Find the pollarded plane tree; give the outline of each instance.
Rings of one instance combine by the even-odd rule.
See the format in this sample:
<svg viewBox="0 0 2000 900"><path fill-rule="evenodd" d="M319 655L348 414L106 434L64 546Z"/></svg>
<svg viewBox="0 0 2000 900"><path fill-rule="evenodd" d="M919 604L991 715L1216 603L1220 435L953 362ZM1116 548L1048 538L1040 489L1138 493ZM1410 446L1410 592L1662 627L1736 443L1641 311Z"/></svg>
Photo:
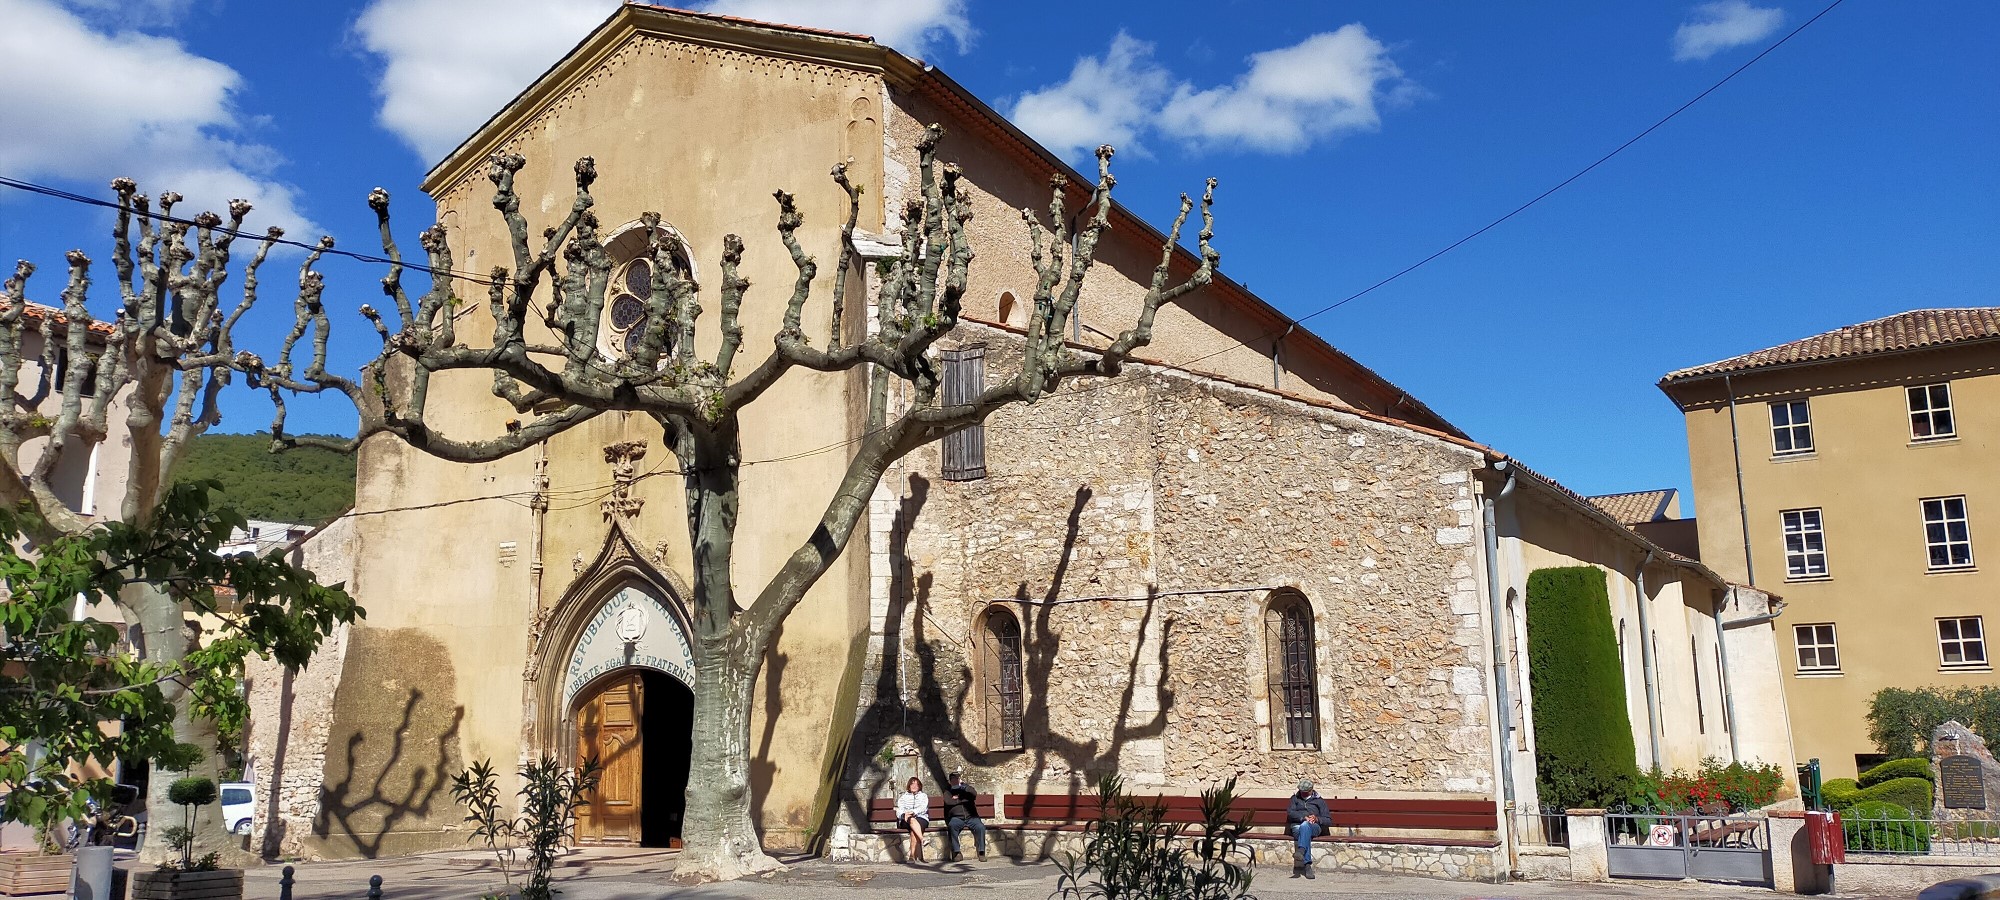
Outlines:
<svg viewBox="0 0 2000 900"><path fill-rule="evenodd" d="M695 729L679 877L688 880L727 880L777 867L763 852L750 817L750 721L756 677L783 621L840 557L887 467L920 447L978 423L1006 406L1032 403L1074 378L1116 376L1134 352L1149 343L1157 311L1211 280L1220 258L1212 246L1212 179L1200 200L1199 264L1177 283L1170 274L1182 231L1198 202L1184 195L1133 324L1102 349L1079 350L1062 341L1111 213L1111 148L1102 146L1082 224L1072 231L1065 178L1055 177L1047 220L1022 210L1037 285L1017 374L963 403L943 405L933 345L957 326L974 251L965 232L972 210L957 167L936 160L942 129L934 124L919 143L919 193L903 204L900 248L875 290L876 330L853 345L842 342L846 277L831 278L831 330L817 347L801 328L820 264L796 239L804 220L789 192L777 191L777 232L798 272L768 354L738 372L744 334L739 319L750 284L738 273L745 247L738 235L726 236L716 287L718 345L713 357L696 356L701 289L675 261L689 251L651 212L642 217L652 278L641 330L629 336L618 359L600 351L599 332L614 266L592 211L596 167L588 157L575 164L576 193L565 218L533 239L514 186L525 159L509 153L489 161L494 207L507 223L513 263L485 277L492 335L482 346L467 345L456 331L453 256L441 225L422 233L431 286L418 297L405 289L385 191L371 193L390 270L381 284L394 312L360 307L381 340L381 355L355 379L327 371L328 318L314 252L302 269L294 326L272 361L238 353L229 363L270 394L278 411L271 430L281 447L310 443L350 450L377 434L391 434L423 453L458 462L487 462L524 450L608 411L640 412L657 422L680 467L693 565L690 576L695 666ZM842 449L849 461L816 526L765 584L740 593L733 566L742 465L741 414L788 374L799 369L825 373L870 371L869 429ZM495 435L465 438L433 431L425 418L432 377L454 371L490 372L493 390L527 419ZM362 414L356 437L344 442L285 435L286 394L344 394ZM859 258L852 239L864 190L837 165L830 174L848 200L836 271L843 277ZM890 378L906 385L892 409Z"/></svg>
<svg viewBox="0 0 2000 900"><path fill-rule="evenodd" d="M9 683L24 695L10 698L0 751L23 745L65 746L100 757L115 747L159 749L156 724L170 716L172 741L197 747L206 760L171 754L213 778L219 775L218 728L240 727L248 708L234 690L247 654L274 655L288 665L302 665L325 633L360 613L340 589L317 586L309 574L279 559L225 558L215 552L241 517L209 509L206 489L173 488L170 476L192 439L220 421L219 397L235 374L256 360L234 346L235 328L256 300L258 271L283 233L271 228L243 270L242 287L225 290L234 241L252 207L233 200L227 221L210 211L185 221L172 214L181 197L162 193L156 212L131 179L111 183L118 198L113 262L120 304L109 318L98 319L91 310L92 260L79 249L67 253L67 277L56 305L33 302L28 285L36 267L22 260L0 288L0 488L9 543L29 552L9 559ZM38 761L9 757L6 767L60 804L81 804L69 767L85 762L57 753ZM109 444L130 447L122 494L98 509L82 471L98 464L97 447ZM99 623L70 620L72 598L112 600L128 629L123 646ZM63 685L32 678L37 666L53 661L75 665L54 671L91 673L89 683ZM223 834L213 808L204 809L202 849L221 845ZM151 779L150 808L165 809L169 776ZM123 719L129 741L85 740ZM157 829L146 850L151 859L162 855Z"/></svg>

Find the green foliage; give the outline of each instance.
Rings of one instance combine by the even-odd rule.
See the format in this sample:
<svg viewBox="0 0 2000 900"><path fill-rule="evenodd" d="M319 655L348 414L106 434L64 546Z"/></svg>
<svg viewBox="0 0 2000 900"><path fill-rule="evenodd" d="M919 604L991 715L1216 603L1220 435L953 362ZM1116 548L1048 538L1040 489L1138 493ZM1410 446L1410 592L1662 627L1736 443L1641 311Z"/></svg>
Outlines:
<svg viewBox="0 0 2000 900"><path fill-rule="evenodd" d="M1099 819L1085 827L1085 847L1081 857L1069 853L1057 863L1061 874L1051 900L1231 900L1249 897L1251 852L1242 842L1249 816L1232 816L1231 809L1238 797L1233 777L1220 787L1203 791L1200 832L1189 836L1187 823L1165 821L1166 811L1158 801L1143 803L1124 792L1121 778L1109 774L1099 784Z"/></svg>
<svg viewBox="0 0 2000 900"><path fill-rule="evenodd" d="M1957 720L1990 743L2000 736L2000 686L1932 687L1915 689L1885 688L1873 695L1867 715L1870 737L1882 753L1898 757L1916 757L1928 754L1930 737L1937 727L1948 721Z"/></svg>
<svg viewBox="0 0 2000 900"><path fill-rule="evenodd" d="M1921 778L1930 782L1934 777L1932 762L1927 758L1904 758L1886 761L1862 773L1858 781L1859 788L1867 788L1896 778Z"/></svg>
<svg viewBox="0 0 2000 900"><path fill-rule="evenodd" d="M1777 765L1733 763L1725 764L1718 758L1709 756L1693 774L1680 769L1666 775L1657 771L1639 778L1639 796L1632 801L1635 806L1677 811L1695 810L1723 805L1736 812L1760 808L1774 801L1785 787L1784 771Z"/></svg>
<svg viewBox="0 0 2000 900"><path fill-rule="evenodd" d="M1888 803L1908 809L1921 810L1927 814L1932 807L1932 784L1928 779L1913 777L1901 777L1879 782L1863 789L1854 779L1833 779L1822 784L1822 793L1829 809L1844 810L1866 803Z"/></svg>
<svg viewBox="0 0 2000 900"><path fill-rule="evenodd" d="M480 760L452 778L451 791L454 800L468 811L463 820L474 825L472 838L482 840L495 855L504 877L511 888L516 867L515 842L527 852L527 879L521 890L522 900L550 900L556 892L549 883L556 856L574 837L574 814L597 783L602 771L594 758L573 769L546 758L520 766L521 787L517 793L522 813L510 819L501 808L495 773L488 760Z"/></svg>
<svg viewBox="0 0 2000 900"><path fill-rule="evenodd" d="M217 785L210 779L198 776L191 776L177 779L169 785L168 798L174 804L193 807L205 806L215 802L218 796Z"/></svg>
<svg viewBox="0 0 2000 900"><path fill-rule="evenodd" d="M1893 803L1872 800L1859 803L1841 815L1849 851L1864 851L1919 853L1929 852L1931 831L1928 821L1915 821L1909 809Z"/></svg>
<svg viewBox="0 0 2000 900"><path fill-rule="evenodd" d="M1527 619L1539 791L1543 803L1554 809L1613 806L1631 797L1640 784L1604 573L1593 566L1539 569L1530 575L1527 585Z"/></svg>
<svg viewBox="0 0 2000 900"><path fill-rule="evenodd" d="M1860 802L1887 802L1928 815L1933 805L1933 787L1928 779L1909 777L1891 779L1860 789Z"/></svg>
<svg viewBox="0 0 2000 900"><path fill-rule="evenodd" d="M238 689L247 657L254 654L295 666L305 662L327 632L363 612L341 588L320 586L311 574L278 558L219 555L216 551L244 517L211 504L212 483L175 484L145 526L106 521L78 534L56 535L28 509L0 510L0 577L10 588L0 605L0 708L0 783L14 785L0 805L0 818L32 825L44 849L54 853L57 825L86 818L90 800L108 801L110 780L78 778L73 773L88 761L107 766L117 759L148 760L182 772L199 760L200 749L177 744L173 732L175 707L165 687L182 687L191 715L212 720L224 732L241 727L249 709ZM169 596L187 614L201 615L214 624L181 661L170 663L140 660L109 623L72 617L80 601L87 607L137 594ZM217 592L233 592L226 604Z"/></svg>
<svg viewBox="0 0 2000 900"><path fill-rule="evenodd" d="M247 434L204 434L190 440L185 457L176 465L176 479L181 482L212 480L220 484L225 503L249 518L292 523L321 524L351 506L355 497L356 457L317 447L297 447L274 454L269 433Z"/></svg>

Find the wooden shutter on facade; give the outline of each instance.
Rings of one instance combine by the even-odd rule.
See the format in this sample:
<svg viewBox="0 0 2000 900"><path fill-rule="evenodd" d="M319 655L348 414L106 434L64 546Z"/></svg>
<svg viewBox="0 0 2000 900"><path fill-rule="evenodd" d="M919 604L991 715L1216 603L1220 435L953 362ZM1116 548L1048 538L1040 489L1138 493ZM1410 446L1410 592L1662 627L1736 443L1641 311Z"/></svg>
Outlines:
<svg viewBox="0 0 2000 900"><path fill-rule="evenodd" d="M972 345L942 352L942 404L947 407L973 402L984 390L984 345ZM977 480L986 477L983 424L977 424L946 436L943 441L943 476L946 480L957 481Z"/></svg>

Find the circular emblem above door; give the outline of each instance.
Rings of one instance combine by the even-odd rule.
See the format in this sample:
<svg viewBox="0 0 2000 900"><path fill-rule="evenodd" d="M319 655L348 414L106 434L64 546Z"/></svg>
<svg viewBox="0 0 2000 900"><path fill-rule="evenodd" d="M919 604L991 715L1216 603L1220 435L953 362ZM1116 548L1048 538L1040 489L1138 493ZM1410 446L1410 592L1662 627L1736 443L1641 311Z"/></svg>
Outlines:
<svg viewBox="0 0 2000 900"><path fill-rule="evenodd" d="M628 606L619 613L616 629L616 633L621 640L629 643L638 641L646 634L649 617L645 611L636 606Z"/></svg>

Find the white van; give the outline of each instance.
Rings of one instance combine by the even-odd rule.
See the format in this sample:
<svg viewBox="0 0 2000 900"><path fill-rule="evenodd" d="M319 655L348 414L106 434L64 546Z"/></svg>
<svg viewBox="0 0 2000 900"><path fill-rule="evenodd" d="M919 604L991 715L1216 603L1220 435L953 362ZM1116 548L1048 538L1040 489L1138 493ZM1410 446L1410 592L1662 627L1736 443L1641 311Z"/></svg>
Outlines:
<svg viewBox="0 0 2000 900"><path fill-rule="evenodd" d="M221 785L221 803L224 823L232 833L241 836L247 836L250 831L255 801L253 784L249 782L226 782Z"/></svg>

